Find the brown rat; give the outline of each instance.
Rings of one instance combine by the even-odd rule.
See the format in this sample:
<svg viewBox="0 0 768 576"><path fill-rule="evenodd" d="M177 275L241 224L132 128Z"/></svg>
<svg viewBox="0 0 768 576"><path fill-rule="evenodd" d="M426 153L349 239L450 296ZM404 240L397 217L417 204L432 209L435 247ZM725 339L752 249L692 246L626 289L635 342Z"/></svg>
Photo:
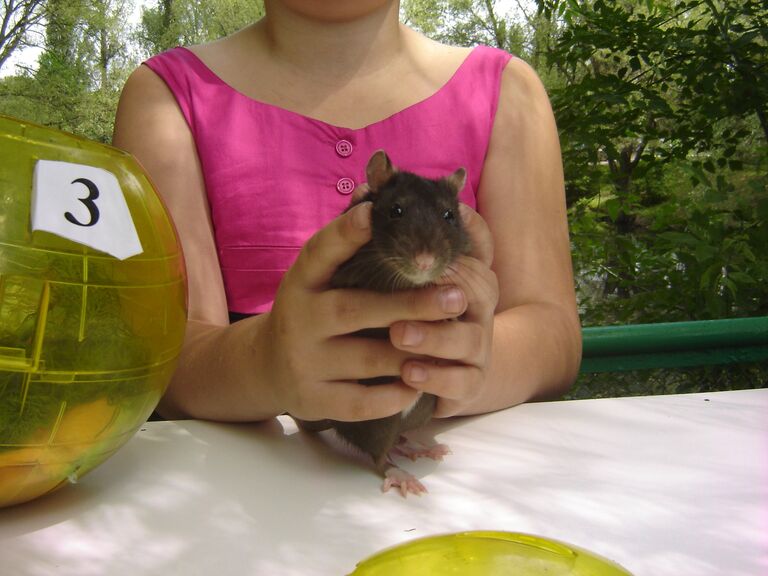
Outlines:
<svg viewBox="0 0 768 576"><path fill-rule="evenodd" d="M373 205L371 215L372 238L353 257L338 268L330 282L332 288L357 288L386 292L422 287L434 283L460 255L469 253L470 243L459 214L458 195L465 183L467 172L462 168L442 179L434 180L394 169L385 151L377 151L370 159L366 169L369 191L363 196L354 200L348 209L360 202L371 201ZM444 446L414 449L407 446L402 433L422 426L432 418L437 397L423 393L414 405L400 413L384 418L359 422L345 422L329 420L318 422L298 422L304 429L312 431L333 428L343 439L371 456L377 468L385 476L384 490L396 485L402 494L424 492L424 488L416 479L393 464L390 458L390 451L414 458L418 456L440 457L447 452ZM399 375L360 380L365 386L396 381ZM370 329L360 332L364 336L387 339L388 329Z"/></svg>

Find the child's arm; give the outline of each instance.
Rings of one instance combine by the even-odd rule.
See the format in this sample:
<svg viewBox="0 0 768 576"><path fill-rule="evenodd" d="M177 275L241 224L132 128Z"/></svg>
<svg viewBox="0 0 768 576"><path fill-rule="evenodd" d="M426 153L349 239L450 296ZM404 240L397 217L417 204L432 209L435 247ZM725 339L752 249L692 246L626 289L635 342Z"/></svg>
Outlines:
<svg viewBox="0 0 768 576"><path fill-rule="evenodd" d="M403 346L404 323L393 326L392 342L403 350L450 360L452 365L435 366L419 362L406 362L401 373L405 382L442 397L436 412L437 416L486 412L538 398L550 397L565 391L577 375L581 354L581 332L576 303L567 224L562 166L557 130L547 96L535 72L523 62L513 58L504 70L501 97L478 195L478 209L482 218L469 211L467 225L476 246L476 257L460 269L453 277L470 299L465 321L432 325L420 324L423 340L418 346ZM487 267L493 252L492 271ZM411 373L414 364L423 370Z"/></svg>
<svg viewBox="0 0 768 576"><path fill-rule="evenodd" d="M282 283L271 312L229 325L226 302L207 205L202 174L191 133L174 99L164 82L146 67L140 67L129 79L122 95L116 119L114 144L134 154L150 175L174 219L183 246L189 281L189 324L179 367L160 405L160 412L170 418L191 417L225 420L259 420L287 411L304 420L327 418L353 420L376 418L396 413L414 402L417 391L398 383L369 388L352 382L361 378L397 373L407 354L382 341L342 336L363 327L386 326L398 319L409 317L433 320L455 316L467 305L460 291L457 312L444 312L440 306L445 293L437 289L393 295L324 289L336 266L348 258L370 237L368 204L363 204L333 221L310 240Z"/></svg>

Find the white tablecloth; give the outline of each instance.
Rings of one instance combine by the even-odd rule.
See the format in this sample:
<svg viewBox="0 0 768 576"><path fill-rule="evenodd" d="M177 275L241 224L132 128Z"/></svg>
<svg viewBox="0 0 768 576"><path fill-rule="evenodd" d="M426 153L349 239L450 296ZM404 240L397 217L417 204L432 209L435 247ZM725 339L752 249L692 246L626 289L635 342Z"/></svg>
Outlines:
<svg viewBox="0 0 768 576"><path fill-rule="evenodd" d="M383 548L428 535L477 529L525 532L569 542L616 561L637 576L763 576L768 574L768 389L735 392L529 404L483 416L435 422L426 430L454 451L443 462L421 461L402 465L422 479L430 493L420 498L380 493L380 480L362 460L351 457L327 438L299 433L289 418L253 425L231 425L189 421L149 423L117 454L77 484L30 503L0 511L0 574L11 576L146 576L342 575L351 572L357 562Z"/></svg>

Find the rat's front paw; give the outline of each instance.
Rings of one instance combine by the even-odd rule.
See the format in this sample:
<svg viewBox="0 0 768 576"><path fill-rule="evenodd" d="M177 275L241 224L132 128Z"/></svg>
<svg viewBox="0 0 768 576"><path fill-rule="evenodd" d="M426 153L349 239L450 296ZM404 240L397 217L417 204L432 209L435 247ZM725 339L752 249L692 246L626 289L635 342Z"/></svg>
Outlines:
<svg viewBox="0 0 768 576"><path fill-rule="evenodd" d="M400 493L403 497L407 497L408 493L419 495L428 491L421 482L408 472L396 467L390 467L384 473L385 479L382 488L382 492L386 492L393 487L398 488Z"/></svg>

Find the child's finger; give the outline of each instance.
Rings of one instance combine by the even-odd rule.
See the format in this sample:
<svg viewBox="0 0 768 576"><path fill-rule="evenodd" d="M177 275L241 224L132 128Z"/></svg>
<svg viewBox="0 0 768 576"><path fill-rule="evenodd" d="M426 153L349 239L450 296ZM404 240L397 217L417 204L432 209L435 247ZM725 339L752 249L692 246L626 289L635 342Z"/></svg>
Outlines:
<svg viewBox="0 0 768 576"><path fill-rule="evenodd" d="M352 202L358 201L364 197L370 191L370 187L366 182L357 186L354 190L352 194Z"/></svg>
<svg viewBox="0 0 768 576"><path fill-rule="evenodd" d="M483 355L483 349L484 335L481 326L475 323L459 321L455 322L417 322L409 321L396 323L390 327L390 338L393 345L404 352L459 362L473 362Z"/></svg>
<svg viewBox="0 0 768 576"><path fill-rule="evenodd" d="M381 384L374 386L366 386L355 382L337 381L331 381L320 387L314 403L306 402L312 404L318 416L334 420L351 422L356 421L372 420L390 416L403 410L414 403L418 398L419 392L399 381L389 384Z"/></svg>
<svg viewBox="0 0 768 576"><path fill-rule="evenodd" d="M418 360L405 362L402 371L403 382L422 392L429 393L439 397L439 401L434 416L440 418L454 415L461 405L475 397L482 388L484 376L483 372L478 366L459 364L434 363Z"/></svg>
<svg viewBox="0 0 768 576"><path fill-rule="evenodd" d="M366 328L379 328L388 327L399 320L414 320L433 321L459 317L466 310L468 301L462 290L454 286L437 286L428 288L383 293L354 289L343 289L327 291L319 295L313 308L313 316L321 321L326 318L333 318L333 324L321 329L329 336L351 333Z"/></svg>
<svg viewBox="0 0 768 576"><path fill-rule="evenodd" d="M486 222L477 212L467 205L460 204L459 209L465 229L470 237L471 245L470 255L481 261L488 266L491 266L493 259L494 246L491 232Z"/></svg>
<svg viewBox="0 0 768 576"><path fill-rule="evenodd" d="M327 284L338 266L353 256L361 246L370 240L370 220L371 202L363 202L338 217L312 236L303 247L295 263L287 273L305 287L312 288L322 288Z"/></svg>

